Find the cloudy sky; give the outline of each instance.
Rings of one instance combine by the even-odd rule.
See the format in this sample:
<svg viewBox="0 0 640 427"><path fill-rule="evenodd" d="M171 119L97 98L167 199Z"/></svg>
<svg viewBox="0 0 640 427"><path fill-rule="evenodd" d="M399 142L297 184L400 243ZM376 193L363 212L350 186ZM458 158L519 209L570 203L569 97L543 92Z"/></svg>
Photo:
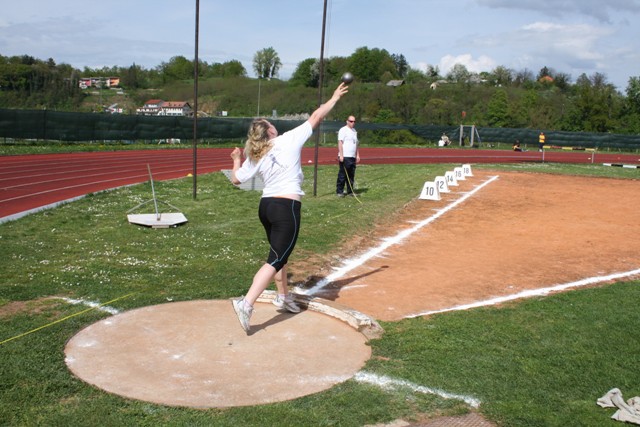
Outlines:
<svg viewBox="0 0 640 427"><path fill-rule="evenodd" d="M519 71L527 69L536 74L543 66L571 75L573 83L582 74L602 73L623 93L630 77L640 76L640 0L328 0L325 46L325 57L350 55L359 47L386 49L390 53L404 55L411 67L425 70L427 65L438 66L443 75L456 63L464 64L471 72L490 71L500 65ZM77 68L137 64L149 69L180 55L190 58L194 57L195 0L117 0L103 1L81 0L0 0L0 55L9 56L26 54L41 59L53 58L57 63L68 63ZM239 60L253 77L252 60L254 53L266 47L274 47L282 61L281 78L288 79L300 61L320 55L324 0L236 0L232 1L200 0L199 58L209 63Z"/></svg>

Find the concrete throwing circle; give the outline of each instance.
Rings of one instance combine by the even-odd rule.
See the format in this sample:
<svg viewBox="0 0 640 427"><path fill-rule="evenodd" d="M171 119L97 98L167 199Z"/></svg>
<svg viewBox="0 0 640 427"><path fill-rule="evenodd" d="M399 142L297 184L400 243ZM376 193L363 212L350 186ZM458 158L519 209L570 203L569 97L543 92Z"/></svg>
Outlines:
<svg viewBox="0 0 640 427"><path fill-rule="evenodd" d="M105 391L134 399L172 406L204 408L256 405L292 399L327 389L352 377L372 355L365 337L346 323L326 315L308 310L295 314L280 312L273 304L257 303L251 321L251 332L248 336L241 327L229 300L219 301L196 301L169 303L141 308L115 315L93 324L76 334L65 346L66 365L79 378Z"/></svg>

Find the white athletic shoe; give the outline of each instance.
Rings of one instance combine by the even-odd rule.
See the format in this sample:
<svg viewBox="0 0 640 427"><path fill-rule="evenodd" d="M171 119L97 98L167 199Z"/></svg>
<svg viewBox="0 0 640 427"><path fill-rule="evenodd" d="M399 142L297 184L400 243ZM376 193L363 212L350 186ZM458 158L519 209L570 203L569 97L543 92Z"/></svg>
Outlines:
<svg viewBox="0 0 640 427"><path fill-rule="evenodd" d="M232 300L232 304L241 325L245 332L250 332L250 318L252 314L253 310L252 308L246 308L244 301L244 297L238 299Z"/></svg>
<svg viewBox="0 0 640 427"><path fill-rule="evenodd" d="M292 313L300 313L301 309L294 300L291 294L287 294L283 300L278 294L272 302L275 306L279 308L284 309Z"/></svg>

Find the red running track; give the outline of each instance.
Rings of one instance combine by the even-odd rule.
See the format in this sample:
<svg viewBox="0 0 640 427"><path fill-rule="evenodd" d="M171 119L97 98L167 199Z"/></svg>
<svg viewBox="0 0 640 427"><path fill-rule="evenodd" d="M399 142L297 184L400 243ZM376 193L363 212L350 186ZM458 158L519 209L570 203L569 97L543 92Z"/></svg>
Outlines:
<svg viewBox="0 0 640 427"><path fill-rule="evenodd" d="M193 172L193 151L189 149L153 150L7 156L0 157L0 222L9 220L95 192L148 181L148 164L155 180L165 180L184 177ZM517 152L498 150L415 148L361 148L361 164L492 163L519 162L539 162L543 160L543 152ZM640 156L596 153L582 151L558 152L546 151L544 155L544 161L570 163L613 163L640 164ZM199 148L197 152L197 171L198 175L231 168L230 148ZM318 165L336 164L337 149L323 147L318 150ZM304 165L312 163L315 156L315 148L303 148L302 161Z"/></svg>

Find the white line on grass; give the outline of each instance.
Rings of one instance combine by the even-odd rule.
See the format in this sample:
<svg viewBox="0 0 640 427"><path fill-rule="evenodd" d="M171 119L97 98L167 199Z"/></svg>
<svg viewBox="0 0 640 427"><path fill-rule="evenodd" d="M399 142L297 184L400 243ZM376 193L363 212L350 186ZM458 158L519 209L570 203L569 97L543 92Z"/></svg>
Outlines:
<svg viewBox="0 0 640 427"><path fill-rule="evenodd" d="M390 247L397 244L414 233L437 219L462 203L490 183L496 180L499 176L493 176L479 185L471 191L464 193L463 196L441 209L437 211L434 215L416 223L416 225L408 229L402 231L395 236L384 239L382 244L374 248L354 259L346 260L341 267L335 269L333 273L324 278L311 288L308 289L296 288L296 293L307 295L313 295L333 281L341 277L375 257L380 255Z"/></svg>
<svg viewBox="0 0 640 427"><path fill-rule="evenodd" d="M407 316L404 318L412 318L445 312L454 311L465 310L479 307L496 305L505 302L523 298L528 298L538 296L544 296L550 293L565 290L571 288L576 288L598 283L640 275L640 269L617 273L605 276L598 276L584 279L570 283L554 285L549 287L538 289L528 290L515 294L472 303L433 311L427 311Z"/></svg>
<svg viewBox="0 0 640 427"><path fill-rule="evenodd" d="M408 388L416 392L436 395L446 399L455 399L463 401L474 408L478 408L481 402L477 399L469 396L459 395L454 394L441 390L422 386L403 380L394 379L386 376L382 376L362 371L357 373L354 377L355 380L364 383L373 384L385 389L404 387Z"/></svg>
<svg viewBox="0 0 640 427"><path fill-rule="evenodd" d="M78 305L84 305L95 309L101 311L109 313L113 315L121 313L117 309L107 306L103 306L99 303L84 300L80 299L76 299L61 297L61 299L71 304Z"/></svg>

